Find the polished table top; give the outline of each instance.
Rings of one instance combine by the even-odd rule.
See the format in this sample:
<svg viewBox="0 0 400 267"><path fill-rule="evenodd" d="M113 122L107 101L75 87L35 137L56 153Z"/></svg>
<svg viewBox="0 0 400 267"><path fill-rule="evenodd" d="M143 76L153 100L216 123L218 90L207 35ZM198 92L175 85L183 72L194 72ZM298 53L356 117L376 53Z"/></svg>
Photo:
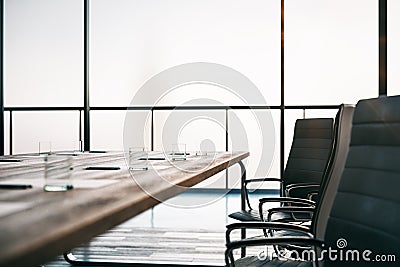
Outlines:
<svg viewBox="0 0 400 267"><path fill-rule="evenodd" d="M171 161L168 156L163 160L149 160L149 170L128 172L124 154L119 152L110 153L81 153L73 156L74 171L72 176L74 189L63 192L46 192L42 189L44 182L44 161L43 156L35 155L15 156L11 158L21 160L14 162L1 161L10 157L0 157L0 184L31 184L32 188L21 190L0 189L0 266L33 266L44 262L71 249L76 246L104 232L159 203L184 191L188 188L237 163L249 156L249 152L219 152L206 156L189 155L185 161ZM85 170L89 166L119 166L120 170ZM151 152L150 157L164 157L161 153Z"/></svg>

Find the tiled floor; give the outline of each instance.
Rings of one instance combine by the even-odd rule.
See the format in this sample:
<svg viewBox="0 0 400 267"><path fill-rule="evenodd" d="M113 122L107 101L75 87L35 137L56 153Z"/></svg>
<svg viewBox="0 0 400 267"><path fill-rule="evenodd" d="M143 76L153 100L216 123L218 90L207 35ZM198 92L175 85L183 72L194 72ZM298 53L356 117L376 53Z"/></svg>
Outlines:
<svg viewBox="0 0 400 267"><path fill-rule="evenodd" d="M100 261L113 261L178 264L198 264L224 266L225 235L225 225L235 221L228 218L227 214L239 210L240 206L240 193L223 194L214 192L210 193L198 192L186 192L172 199L165 204L161 204L141 214L95 239L90 243L73 250L74 255L83 260ZM58 259L43 266L50 267L70 266L64 260ZM253 195L256 201L262 195Z"/></svg>

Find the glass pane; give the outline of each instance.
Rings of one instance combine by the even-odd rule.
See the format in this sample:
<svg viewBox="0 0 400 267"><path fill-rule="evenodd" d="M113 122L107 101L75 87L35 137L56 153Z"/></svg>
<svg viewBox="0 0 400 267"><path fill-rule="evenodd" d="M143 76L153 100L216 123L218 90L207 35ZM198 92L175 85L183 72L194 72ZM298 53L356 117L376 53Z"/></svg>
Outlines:
<svg viewBox="0 0 400 267"><path fill-rule="evenodd" d="M74 150L79 150L79 112L71 111L63 111L31 112L20 111L20 112L13 112L13 154L24 153L39 153L39 142L51 142L51 151Z"/></svg>
<svg viewBox="0 0 400 267"><path fill-rule="evenodd" d="M82 4L81 0L21 0L17 1L5 1L5 106L83 106L83 69Z"/></svg>
<svg viewBox="0 0 400 267"><path fill-rule="evenodd" d="M165 70L178 65L195 62L210 62L224 65L243 74L258 87L270 105L279 105L280 98L280 1L276 0L267 1L261 0L249 1L209 0L186 1L182 0L97 0L91 2L91 106L125 106L129 104L134 95L145 82L155 75ZM154 91L146 94L156 94Z"/></svg>
<svg viewBox="0 0 400 267"><path fill-rule="evenodd" d="M400 95L400 48L399 50L400 44L400 1L396 0L387 0L387 13L388 17L387 34L387 60L388 90L388 95Z"/></svg>
<svg viewBox="0 0 400 267"><path fill-rule="evenodd" d="M176 87L164 93L159 97L155 98L152 97L148 90L144 91L140 98L135 98L130 105L131 106L145 105L154 106L246 106L252 103L248 101L255 97L247 95L245 91L235 91L235 88L229 89L221 85L200 83L192 83L185 85Z"/></svg>
<svg viewBox="0 0 400 267"><path fill-rule="evenodd" d="M230 137L229 150L245 150L250 152L249 158L244 161L246 168L247 178L276 177L280 177L280 154L279 150L280 144L280 110L255 110L251 111L247 110L231 110L229 113L229 131ZM229 188L240 188L240 181L241 175L239 165L229 168ZM272 182L255 184L256 188L279 188L279 184ZM260 127L261 124L265 127Z"/></svg>
<svg viewBox="0 0 400 267"><path fill-rule="evenodd" d="M91 150L117 150L122 151L124 148L124 137L126 142L125 147L140 146L145 146L150 148L150 124L147 120L149 113L148 111L129 111L129 117L126 117L127 111L91 111ZM129 123L128 132L134 137L129 139L129 136L124 136L124 130L125 119L130 117L135 119L134 124Z"/></svg>
<svg viewBox="0 0 400 267"><path fill-rule="evenodd" d="M186 193L177 196L169 200L167 204L163 203L154 208L153 226L162 228L185 229L197 229L220 230L224 231L226 227L226 207L227 203L225 198L217 197L211 193L205 194L194 194ZM168 257L171 261L175 261L169 254ZM165 253L160 253L161 257L165 257ZM173 220L171 220L171 215L173 215ZM215 236L211 238L215 240ZM213 218L211 219L204 219L206 218ZM189 240L187 244L191 243Z"/></svg>
<svg viewBox="0 0 400 267"><path fill-rule="evenodd" d="M154 111L154 150L159 151L164 151L168 153L172 148L172 144L181 143L186 144L186 148L189 153L197 151L226 151L225 142L226 131L225 120L225 111L202 110L200 111L175 110L173 111ZM216 175L209 178L196 186L197 187L225 188L225 172L221 172Z"/></svg>
<svg viewBox="0 0 400 267"><path fill-rule="evenodd" d="M4 112L4 155L9 155L10 153L10 116L10 112Z"/></svg>
<svg viewBox="0 0 400 267"><path fill-rule="evenodd" d="M201 182L196 185L192 186L192 188L226 188L226 174L225 172L221 172L217 174L212 176Z"/></svg>
<svg viewBox="0 0 400 267"><path fill-rule="evenodd" d="M172 144L177 143L185 143L188 151L196 151L202 148L208 150L221 151L225 151L225 111L205 110L198 111L178 110L174 110L170 111L154 111L154 149L159 151L164 150L169 152L172 148Z"/></svg>
<svg viewBox="0 0 400 267"><path fill-rule="evenodd" d="M360 99L378 96L378 10L378 0L326 0L320 1L308 0L300 1L286 1L285 10L285 105L295 105L356 103Z"/></svg>
<svg viewBox="0 0 400 267"><path fill-rule="evenodd" d="M304 118L308 119L309 118L331 118L335 119L335 117L338 111L338 109L306 109L304 113Z"/></svg>
<svg viewBox="0 0 400 267"><path fill-rule="evenodd" d="M123 136L124 144L125 151L129 151L129 147L144 147L150 151L151 149L151 111L137 110L132 110L125 112Z"/></svg>

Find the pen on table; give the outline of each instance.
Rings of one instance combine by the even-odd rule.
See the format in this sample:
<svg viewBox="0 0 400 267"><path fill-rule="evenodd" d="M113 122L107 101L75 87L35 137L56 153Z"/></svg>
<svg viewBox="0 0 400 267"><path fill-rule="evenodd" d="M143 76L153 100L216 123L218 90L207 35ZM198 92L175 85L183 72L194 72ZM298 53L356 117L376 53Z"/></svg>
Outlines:
<svg viewBox="0 0 400 267"><path fill-rule="evenodd" d="M139 158L139 160L165 160L165 158L161 157L151 157L147 158Z"/></svg>
<svg viewBox="0 0 400 267"><path fill-rule="evenodd" d="M85 170L120 170L120 167L116 166L89 166L91 167L86 167Z"/></svg>
<svg viewBox="0 0 400 267"><path fill-rule="evenodd" d="M28 184L0 184L0 189L27 189L32 188L32 185Z"/></svg>
<svg viewBox="0 0 400 267"><path fill-rule="evenodd" d="M0 162L6 162L4 163L11 162L21 162L21 160L17 159L0 159Z"/></svg>

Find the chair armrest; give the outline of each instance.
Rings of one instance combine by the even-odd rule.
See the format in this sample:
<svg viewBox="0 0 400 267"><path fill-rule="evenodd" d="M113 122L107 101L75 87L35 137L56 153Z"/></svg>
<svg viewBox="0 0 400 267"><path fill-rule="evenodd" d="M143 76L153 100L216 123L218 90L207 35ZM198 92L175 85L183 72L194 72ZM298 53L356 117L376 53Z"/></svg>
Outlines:
<svg viewBox="0 0 400 267"><path fill-rule="evenodd" d="M271 202L289 203L296 204L301 204L311 206L315 206L315 202L307 199L298 198L286 197L272 197L268 198L263 198L259 199L259 205Z"/></svg>
<svg viewBox="0 0 400 267"><path fill-rule="evenodd" d="M227 230L226 231L226 242L230 244L230 235L233 230L244 229L253 229L274 230L289 230L304 233L311 237L313 237L313 236L310 232L309 228L305 227L305 226L287 223L269 222L239 222L241 223L236 223L230 224L226 226Z"/></svg>
<svg viewBox="0 0 400 267"><path fill-rule="evenodd" d="M265 181L272 182L277 182L282 183L282 180L279 178L256 178L252 179L246 179L244 182L243 180L242 189L243 190L245 191L241 193L244 194L247 204L247 205L250 210L254 210L253 209L251 206L249 199L249 193L247 187L247 186L249 183L258 182L267 182Z"/></svg>
<svg viewBox="0 0 400 267"><path fill-rule="evenodd" d="M293 184L292 186L288 187L286 187L286 193L285 191L286 196L299 197L301 198L302 197L306 198L309 193L312 192L318 192L320 189L320 185L318 184Z"/></svg>
<svg viewBox="0 0 400 267"><path fill-rule="evenodd" d="M294 214L292 213L307 213L312 215L314 213L315 209L314 207L300 207L292 206L288 206L286 207L280 207L272 208L268 210L268 221L270 222L274 213L279 213L281 212ZM292 214L293 219L296 220L296 219Z"/></svg>
<svg viewBox="0 0 400 267"><path fill-rule="evenodd" d="M307 197L307 199L311 200L312 201L316 201L319 194L319 192L310 192Z"/></svg>
<svg viewBox="0 0 400 267"><path fill-rule="evenodd" d="M278 197L272 198L274 197L270 198L261 198L259 201L259 210L260 218L263 222L264 221L263 214L263 205L266 203L277 202L282 203L293 204L306 205L312 207L316 206L315 205L315 202L310 200L298 198L284 197Z"/></svg>
<svg viewBox="0 0 400 267"><path fill-rule="evenodd" d="M304 186L320 186L320 184L314 183L292 183L294 184L290 184L286 186L286 189L289 189L293 187Z"/></svg>

